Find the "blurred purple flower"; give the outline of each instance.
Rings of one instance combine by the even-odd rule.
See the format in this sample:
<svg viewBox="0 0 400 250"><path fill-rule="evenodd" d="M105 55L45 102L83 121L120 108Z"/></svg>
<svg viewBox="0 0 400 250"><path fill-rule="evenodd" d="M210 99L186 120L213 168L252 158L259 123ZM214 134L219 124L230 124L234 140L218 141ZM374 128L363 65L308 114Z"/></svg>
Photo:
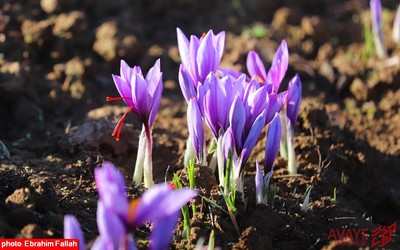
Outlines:
<svg viewBox="0 0 400 250"><path fill-rule="evenodd" d="M163 87L162 80L162 74L160 70L160 60L158 59L153 67L149 71L145 78L139 66L131 68L127 65L125 61L121 60L120 76L116 75L112 75L115 85L121 96L115 98L111 97L107 97L107 101L124 100L129 108L118 122L112 134L118 141L120 138L120 134L124 120L128 112L132 110L137 113L144 125L150 128L152 125L159 107Z"/></svg>
<svg viewBox="0 0 400 250"><path fill-rule="evenodd" d="M125 191L125 182L124 177L111 162L104 162L101 168L95 168L94 173L96 185L98 190L99 196L102 202L107 208L111 210L122 218L126 218L127 214L128 202Z"/></svg>
<svg viewBox="0 0 400 250"><path fill-rule="evenodd" d="M73 215L65 215L64 218L64 238L67 239L78 239L79 243L79 250L83 250L86 249L85 244L85 243L82 231L78 221L77 220Z"/></svg>
<svg viewBox="0 0 400 250"><path fill-rule="evenodd" d="M144 193L141 198L135 199L128 203L126 195L124 191L125 187L125 182L123 176L112 163L105 162L102 168L95 168L95 178L100 198L98 205L97 218L100 235L98 241L99 249L105 249L106 245L119 246L118 244L125 244L131 249L128 232L135 227L139 226L147 222L153 223L153 229L150 236L151 240L151 249L167 249L180 212L181 207L196 195L197 191L188 188L184 188L176 190L164 183L155 185Z"/></svg>
<svg viewBox="0 0 400 250"><path fill-rule="evenodd" d="M184 205L197 195L197 191L188 188L176 189L172 188L170 185L164 184L157 184L145 192L138 202L134 202L130 204L129 224L137 225L141 225L144 223L149 221L153 223L153 228L150 236L151 242L151 249L167 249L169 244L178 218L182 207Z"/></svg>
<svg viewBox="0 0 400 250"><path fill-rule="evenodd" d="M381 59L386 57L388 55L387 54L384 42L383 32L382 11L381 1L379 0L370 0L371 19L372 29L372 33L374 40L375 47L377 55Z"/></svg>

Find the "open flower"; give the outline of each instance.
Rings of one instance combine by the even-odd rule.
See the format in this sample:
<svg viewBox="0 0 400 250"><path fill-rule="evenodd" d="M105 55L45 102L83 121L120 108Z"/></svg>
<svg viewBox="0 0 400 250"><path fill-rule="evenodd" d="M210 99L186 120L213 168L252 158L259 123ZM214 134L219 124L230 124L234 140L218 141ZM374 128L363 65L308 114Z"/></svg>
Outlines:
<svg viewBox="0 0 400 250"><path fill-rule="evenodd" d="M119 100L123 99L129 108L118 122L112 134L118 141L120 138L120 134L124 120L128 112L132 110L137 113L142 123L142 131L139 140L139 144L135 169L133 181L137 184L141 184L143 175L144 175L144 184L147 189L154 184L152 172L152 146L151 127L153 123L159 107L163 87L162 80L162 73L160 70L160 60L158 59L155 64L144 77L139 66L131 68L122 60L121 63L120 76L113 75L114 82L121 96L117 98L107 98L108 101Z"/></svg>
<svg viewBox="0 0 400 250"><path fill-rule="evenodd" d="M149 71L145 78L139 66L131 68L127 65L125 61L121 60L120 76L116 75L112 75L115 85L121 96L116 98L107 97L107 101L124 100L130 109L120 118L112 135L118 140L120 139L120 134L125 117L128 112L132 110L137 113L142 122L147 126L151 127L153 123L160 104L161 95L163 87L162 82L162 73L160 70L160 60L158 59L153 67Z"/></svg>
<svg viewBox="0 0 400 250"><path fill-rule="evenodd" d="M147 222L153 223L153 229L150 236L151 242L151 249L167 249L180 212L181 207L187 203L192 198L197 195L197 191L188 188L176 189L164 183L155 185L144 193L142 197L128 202L127 198L124 191L125 184L123 176L115 167L112 163L105 162L102 168L95 168L95 178L99 193L100 198L97 215L100 234L99 244L101 246L109 244L128 244L128 250L130 245L126 241L130 239L127 233L133 228L142 225Z"/></svg>

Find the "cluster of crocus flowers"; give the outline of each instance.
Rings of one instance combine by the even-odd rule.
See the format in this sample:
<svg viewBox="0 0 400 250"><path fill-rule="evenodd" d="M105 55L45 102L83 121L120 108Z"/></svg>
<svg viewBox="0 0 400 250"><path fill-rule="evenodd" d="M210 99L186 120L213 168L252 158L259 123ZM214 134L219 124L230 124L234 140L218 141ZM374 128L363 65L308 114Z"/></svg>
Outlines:
<svg viewBox="0 0 400 250"><path fill-rule="evenodd" d="M141 184L144 176L144 184L147 189L153 185L154 185L152 169L152 143L151 128L156 116L159 106L163 87L162 78L162 73L160 69L160 60L157 60L154 66L149 71L145 78L143 75L140 67L136 66L131 69L126 62L122 60L120 68L120 75L113 75L113 79L120 96L115 98L107 97L107 101L124 100L129 108L123 116L119 120L112 134L118 141L120 138L120 134L124 120L128 112L132 110L137 114L142 123L142 130L139 139L139 143L133 181L137 184Z"/></svg>
<svg viewBox="0 0 400 250"><path fill-rule="evenodd" d="M128 201L125 191L125 184L123 175L119 172L113 164L106 162L102 167L95 169L95 179L100 198L98 202L97 215L97 222L100 235L98 236L91 249L136 249L133 236L131 232L134 228L148 222L153 224L152 230L150 236L150 249L168 249L173 232L180 213L181 207L197 195L197 192L188 188L176 189L170 185L163 183L155 185L144 193L141 198ZM78 222L72 215L66 215L64 219L64 237L79 239L80 249L85 249L83 235Z"/></svg>
<svg viewBox="0 0 400 250"><path fill-rule="evenodd" d="M246 64L249 75L232 70L218 68L222 55L225 34L222 32L216 35L211 31L199 38L191 36L190 41L185 37L181 30L177 29L178 45L182 62L179 73L179 81L183 95L188 103L188 114L189 138L192 142L197 160L204 159L204 152L201 148L204 142L203 122L208 126L212 133L213 156L209 166L214 169L217 164L220 187L225 185L225 178L233 178L234 190L242 191L243 186L242 179L243 170L252 150L261 134L263 128L273 120L279 120L277 113L281 112L282 108L287 101L292 103L288 105L290 118L293 114L292 102L296 102L297 108L300 102L294 99L293 93L289 94L290 90L278 93L280 85L285 76L288 66L289 55L286 42L283 41L277 50L268 73L259 55L255 51L251 51L248 55ZM232 172L225 173L228 161L232 166ZM292 82L300 82L297 74ZM275 148L280 146L275 137ZM296 96L301 96L301 89ZM295 121L289 119L294 125Z"/></svg>

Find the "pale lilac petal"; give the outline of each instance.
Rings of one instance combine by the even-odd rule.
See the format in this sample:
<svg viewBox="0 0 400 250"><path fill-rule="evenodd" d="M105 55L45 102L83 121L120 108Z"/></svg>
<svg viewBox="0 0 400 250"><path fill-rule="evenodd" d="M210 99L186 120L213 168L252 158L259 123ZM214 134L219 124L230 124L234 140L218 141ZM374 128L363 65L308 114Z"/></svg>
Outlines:
<svg viewBox="0 0 400 250"><path fill-rule="evenodd" d="M85 247L85 243L82 231L78 221L77 220L73 215L65 215L64 218L64 238L67 239L78 239L79 249L86 249Z"/></svg>
<svg viewBox="0 0 400 250"><path fill-rule="evenodd" d="M115 249L112 240L109 239L105 237L99 236L98 236L90 249L93 250L113 250Z"/></svg>
<svg viewBox="0 0 400 250"><path fill-rule="evenodd" d="M278 152L280 144L281 131L282 127L281 128L280 118L278 113L276 113L272 121L269 126L267 134L267 140L266 144L265 153L264 172L267 173L271 171L272 171L274 162Z"/></svg>
<svg viewBox="0 0 400 250"><path fill-rule="evenodd" d="M232 127L229 127L225 132L222 139L222 149L224 156L225 160L227 160L229 156L229 151L230 151L232 155L233 155L236 150L235 146L236 142L235 144L236 137L235 139L234 131Z"/></svg>
<svg viewBox="0 0 400 250"><path fill-rule="evenodd" d="M96 183L100 199L104 204L106 206L122 217L125 217L127 213L128 201L125 192L125 184L124 177L116 168L113 164L109 162L104 162L101 168L95 168L94 173Z"/></svg>
<svg viewBox="0 0 400 250"><path fill-rule="evenodd" d="M393 40L399 44L400 42L400 4L397 9L396 15L394 20L392 34Z"/></svg>
<svg viewBox="0 0 400 250"><path fill-rule="evenodd" d="M294 126L295 126L297 119L299 111L301 101L302 91L302 84L299 76L296 74L289 83L288 89L287 102L287 116L290 120L293 125Z"/></svg>
<svg viewBox="0 0 400 250"><path fill-rule="evenodd" d="M116 214L105 206L102 201L98 201L97 214L97 223L99 232L101 237L103 237L107 240L112 241L114 249L118 249L118 247L122 239L125 237L126 233L125 227L123 223L120 219L117 214Z"/></svg>
<svg viewBox="0 0 400 250"><path fill-rule="evenodd" d="M250 77L254 77L254 76L261 79L264 83L266 81L267 77L265 67L261 59L257 53L258 52L252 51L251 50L248 54L247 58L246 63L247 70L250 76Z"/></svg>
<svg viewBox="0 0 400 250"><path fill-rule="evenodd" d="M273 93L277 93L280 85L282 81L285 76L288 66L289 56L288 48L285 40L283 40L277 50L273 59L272 65L268 73L267 78L267 82L271 82L273 85Z"/></svg>

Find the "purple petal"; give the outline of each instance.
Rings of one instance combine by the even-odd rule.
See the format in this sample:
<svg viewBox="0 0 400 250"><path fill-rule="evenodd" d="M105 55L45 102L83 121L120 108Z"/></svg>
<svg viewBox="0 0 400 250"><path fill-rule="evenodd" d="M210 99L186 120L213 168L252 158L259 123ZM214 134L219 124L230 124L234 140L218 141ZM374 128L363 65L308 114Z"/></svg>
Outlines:
<svg viewBox="0 0 400 250"><path fill-rule="evenodd" d="M150 96L154 96L154 93L156 90L161 81L162 77L162 75L160 67L160 59L158 59L155 63L155 64L148 72L145 79L147 83L148 87L148 91L150 95Z"/></svg>
<svg viewBox="0 0 400 250"><path fill-rule="evenodd" d="M197 57L198 52L200 43L199 39L195 36L192 35L190 38L189 53L189 64L186 69L189 71L193 78L195 83L195 84L196 89L199 81L200 81L199 76L198 68Z"/></svg>
<svg viewBox="0 0 400 250"><path fill-rule="evenodd" d="M112 75L115 85L121 97L123 97L124 102L125 102L129 107L133 105L133 103L131 97L132 96L131 87L129 82L124 81L124 79L119 76L115 75Z"/></svg>
<svg viewBox="0 0 400 250"><path fill-rule="evenodd" d="M102 201L99 200L97 210L97 223L99 232L101 237L103 237L107 240L112 241L114 249L118 249L121 239L125 238L126 234L126 230L125 227L120 219L117 214L116 214L105 206Z"/></svg>
<svg viewBox="0 0 400 250"><path fill-rule="evenodd" d="M299 76L296 74L289 83L288 89L287 100L287 116L290 120L293 125L294 126L295 126L297 119L299 111L301 101L302 91L302 84Z"/></svg>
<svg viewBox="0 0 400 250"><path fill-rule="evenodd" d="M233 155L236 149L235 148L235 137L232 126L231 128L230 126L225 132L222 139L222 150L224 155L225 161L227 160L229 155L229 151L231 151L232 155Z"/></svg>
<svg viewBox="0 0 400 250"><path fill-rule="evenodd" d="M271 171L272 171L274 162L278 152L280 144L281 130L281 125L280 120L279 113L276 113L272 121L269 126L267 134L267 140L266 144L265 153L264 172L267 173Z"/></svg>
<svg viewBox="0 0 400 250"><path fill-rule="evenodd" d="M249 94L247 101L247 111L246 130L248 131L257 117L266 109L267 99L267 93L265 85L258 89L253 92Z"/></svg>
<svg viewBox="0 0 400 250"><path fill-rule="evenodd" d="M180 210L182 206L186 204L192 198L197 195L197 191L191 189L185 188L175 190L170 187L164 183L155 185L144 193L140 201L133 223L136 225L140 225L147 221L155 222L163 217L167 217L171 215Z"/></svg>
<svg viewBox="0 0 400 250"><path fill-rule="evenodd" d="M276 52L272 62L272 65L268 73L267 78L267 82L269 82L273 83L273 89L274 93L277 93L280 85L282 81L285 76L288 66L289 57L288 48L285 40L283 40L280 45L277 51Z"/></svg>
<svg viewBox="0 0 400 250"><path fill-rule="evenodd" d="M64 218L64 238L67 239L78 239L79 243L79 249L86 249L85 247L85 243L82 231L78 221L77 220L74 216L70 215L65 215Z"/></svg>
<svg viewBox="0 0 400 250"><path fill-rule="evenodd" d="M260 165L259 164L257 160L256 163L256 171L255 178L256 196L257 204L262 203L263 198L264 180Z"/></svg>
<svg viewBox="0 0 400 250"><path fill-rule="evenodd" d="M245 140L243 148L244 153L241 157L242 157L242 167L244 166L248 159L250 155L250 154L259 138L262 130L265 125L265 111L263 111L256 119L253 124ZM244 151L245 148L246 151Z"/></svg>
<svg viewBox="0 0 400 250"><path fill-rule="evenodd" d="M123 175L119 172L113 164L109 162L104 162L102 168L95 168L94 173L97 187L100 198L104 205L122 217L125 217L127 213L128 203L127 198L125 192L125 183Z"/></svg>
<svg viewBox="0 0 400 250"><path fill-rule="evenodd" d="M139 117L142 119L142 122L148 122L152 104L152 99L148 92L148 88L147 83L143 77L141 75L135 74L132 79L132 94L133 102L135 105L138 112Z"/></svg>
<svg viewBox="0 0 400 250"><path fill-rule="evenodd" d="M238 150L242 148L243 136L246 120L246 116L245 109L244 105L241 100L237 97L234 101L230 110L229 118L230 120L230 127L231 127L234 138L235 146L236 150Z"/></svg>
<svg viewBox="0 0 400 250"><path fill-rule="evenodd" d="M189 73L189 72L186 71L185 66L181 64L179 70L179 82L182 93L186 101L187 101L188 103L192 96L196 96L196 92L195 85L192 78Z"/></svg>
<svg viewBox="0 0 400 250"><path fill-rule="evenodd" d="M196 153L196 155L199 160L203 159L204 136L204 131L201 113L196 100L193 96L189 102L187 112L187 119L189 131L190 135L193 140L192 142L194 146Z"/></svg>
<svg viewBox="0 0 400 250"><path fill-rule="evenodd" d="M153 100L149 117L149 124L151 128L159 108L160 102L162 96L163 84L161 79L160 79L155 90L153 97L152 96Z"/></svg>
<svg viewBox="0 0 400 250"><path fill-rule="evenodd" d="M379 0L370 0L371 17L372 27L373 29L377 30L381 29L382 25L382 10L381 1Z"/></svg>
<svg viewBox="0 0 400 250"><path fill-rule="evenodd" d="M263 83L264 82L265 82L267 78L265 67L257 52L253 51L250 51L248 54L247 58L246 63L247 70L250 76L250 77L254 77L254 76L261 79Z"/></svg>
<svg viewBox="0 0 400 250"><path fill-rule="evenodd" d="M107 237L98 236L90 249L93 250L111 250L115 249L113 243L110 239L106 238Z"/></svg>
<svg viewBox="0 0 400 250"><path fill-rule="evenodd" d="M182 31L178 28L176 29L177 33L178 48L182 63L185 67L189 67L190 54L189 53L189 41Z"/></svg>
<svg viewBox="0 0 400 250"><path fill-rule="evenodd" d="M225 31L223 31L214 36L214 45L216 50L218 54L218 65L220 61L221 61L224 50L225 36Z"/></svg>
<svg viewBox="0 0 400 250"><path fill-rule="evenodd" d="M279 113L281 111L286 100L287 91L286 91L279 94L270 94L268 98L268 103L266 115L266 124L268 124L271 122L275 115L275 113Z"/></svg>
<svg viewBox="0 0 400 250"><path fill-rule="evenodd" d="M204 80L210 72L215 72L218 67L218 56L217 52L214 47L213 40L213 36L212 31L209 31L206 35L202 40L198 49L196 60L197 64L199 78L198 81L203 82Z"/></svg>

